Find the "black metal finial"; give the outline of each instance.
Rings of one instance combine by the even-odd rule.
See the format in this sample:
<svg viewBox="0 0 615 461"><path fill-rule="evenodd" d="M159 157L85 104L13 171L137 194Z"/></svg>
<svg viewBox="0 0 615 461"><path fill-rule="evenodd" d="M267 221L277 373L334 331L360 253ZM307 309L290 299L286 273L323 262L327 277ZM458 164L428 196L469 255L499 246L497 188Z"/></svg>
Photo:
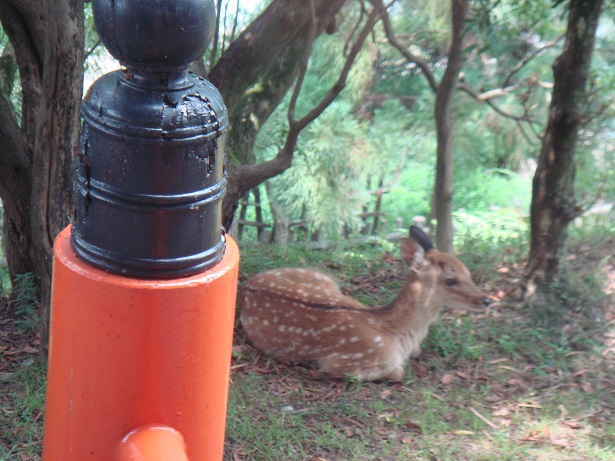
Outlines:
<svg viewBox="0 0 615 461"><path fill-rule="evenodd" d="M111 55L127 67L166 68L172 69L186 67L204 53L213 36L216 16L214 2L210 0L96 0L92 3L96 29L102 41Z"/></svg>
<svg viewBox="0 0 615 461"><path fill-rule="evenodd" d="M225 247L221 227L221 200L227 188L223 162L225 132L228 125L226 108L217 89L205 79L187 73L187 66L203 53L211 38L215 17L213 0L93 0L95 22L102 41L126 69L106 74L95 82L85 96L82 107L83 127L80 145L79 166L76 173L77 207L72 236L73 246L79 255L94 265L112 272L146 278L170 278L195 274L211 266L221 259Z"/></svg>

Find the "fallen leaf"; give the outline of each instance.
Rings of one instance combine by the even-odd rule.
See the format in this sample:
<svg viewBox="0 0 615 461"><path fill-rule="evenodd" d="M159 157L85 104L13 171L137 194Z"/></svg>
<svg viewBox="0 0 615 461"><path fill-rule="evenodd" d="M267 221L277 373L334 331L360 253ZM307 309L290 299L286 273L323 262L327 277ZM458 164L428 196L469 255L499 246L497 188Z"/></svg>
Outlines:
<svg viewBox="0 0 615 461"><path fill-rule="evenodd" d="M29 354L38 354L39 352L39 350L30 346L27 346L26 344L26 346L22 348L22 351Z"/></svg>
<svg viewBox="0 0 615 461"><path fill-rule="evenodd" d="M528 403L521 403L517 405L518 407L529 408L541 409L542 407L542 406L538 404Z"/></svg>
<svg viewBox="0 0 615 461"><path fill-rule="evenodd" d="M478 412L478 411L471 407L469 407L470 411L476 416L488 425L493 428L498 428L498 426L494 423L489 420Z"/></svg>
<svg viewBox="0 0 615 461"><path fill-rule="evenodd" d="M545 425L546 433L546 437L551 444L555 446L562 447L568 447L569 444L567 440L562 438L556 438L555 434L553 434Z"/></svg>
<svg viewBox="0 0 615 461"><path fill-rule="evenodd" d="M510 412L511 411L507 408L505 407L503 408L502 408L493 412L492 411L492 415L500 417L503 416L507 416Z"/></svg>
<svg viewBox="0 0 615 461"><path fill-rule="evenodd" d="M581 385L581 389L586 393L591 394L589 393L593 393L594 389L592 384L590 382L586 382Z"/></svg>
<svg viewBox="0 0 615 461"><path fill-rule="evenodd" d="M427 370L425 366L420 364L417 364L415 367L416 373L419 378L425 378L427 375Z"/></svg>
<svg viewBox="0 0 615 461"><path fill-rule="evenodd" d="M566 420L562 423L569 427L574 429L578 429L582 428L582 427L581 423L577 420Z"/></svg>
<svg viewBox="0 0 615 461"><path fill-rule="evenodd" d="M441 379L441 383L445 385L450 383L452 382L454 378L454 374L448 373L446 375L445 373Z"/></svg>
<svg viewBox="0 0 615 461"><path fill-rule="evenodd" d="M519 370L518 370L513 367L504 365L501 365L496 368L501 369L503 369L519 373Z"/></svg>
<svg viewBox="0 0 615 461"><path fill-rule="evenodd" d="M385 413L378 415L378 419L382 419L386 421L387 422L391 422L392 419L395 415L392 413Z"/></svg>
<svg viewBox="0 0 615 461"><path fill-rule="evenodd" d="M406 422L404 425L406 429L407 429L412 432L419 434L422 434L422 430L420 426L414 423L410 422Z"/></svg>
<svg viewBox="0 0 615 461"><path fill-rule="evenodd" d="M475 432L464 430L456 430L458 431L453 431L453 434L456 435L475 435Z"/></svg>

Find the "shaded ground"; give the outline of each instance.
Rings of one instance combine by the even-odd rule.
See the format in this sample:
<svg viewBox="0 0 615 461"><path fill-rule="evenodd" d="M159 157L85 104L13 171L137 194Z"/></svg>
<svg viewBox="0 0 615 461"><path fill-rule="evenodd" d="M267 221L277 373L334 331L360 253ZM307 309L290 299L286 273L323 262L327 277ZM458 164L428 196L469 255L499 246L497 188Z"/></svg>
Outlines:
<svg viewBox="0 0 615 461"><path fill-rule="evenodd" d="M537 313L510 302L523 268L516 263L496 264L491 275L477 274L492 296L501 301L484 312L458 311L445 313L440 323L433 327L420 358L411 362L403 384L375 383L362 384L323 376L308 366L291 366L264 358L247 343L240 329L236 330L226 460L267 460L282 459L305 460L495 460L518 459L545 460L615 460L615 291L614 239L609 239L602 248L577 247L568 262L573 275L552 306ZM398 262L385 254L382 266L369 268L367 274L341 278L347 292L384 302L400 284ZM337 266L327 267L334 275Z"/></svg>
<svg viewBox="0 0 615 461"><path fill-rule="evenodd" d="M569 258L571 274L551 307L538 311L509 304L521 271L514 254L503 263L485 264L485 260L468 261L476 279L499 302L483 312L457 310L445 313L441 321L432 328L419 359L411 361L402 384L377 383L361 384L351 380L331 379L306 366L290 366L264 357L247 344L240 328L236 330L225 460L438 460L615 460L615 268L615 239L608 239L599 247L576 247ZM0 306L0 459L27 461L40 459L44 396L44 367L36 362L39 345L38 337L24 329L25 316L19 325L9 318L5 299ZM386 302L402 283L396 258L388 254L380 254L353 267L351 275L344 276L337 261L304 261L308 265L318 265L339 278L345 289L363 301ZM257 250L258 261L246 250L242 274L244 278L271 265L285 265L278 254Z"/></svg>

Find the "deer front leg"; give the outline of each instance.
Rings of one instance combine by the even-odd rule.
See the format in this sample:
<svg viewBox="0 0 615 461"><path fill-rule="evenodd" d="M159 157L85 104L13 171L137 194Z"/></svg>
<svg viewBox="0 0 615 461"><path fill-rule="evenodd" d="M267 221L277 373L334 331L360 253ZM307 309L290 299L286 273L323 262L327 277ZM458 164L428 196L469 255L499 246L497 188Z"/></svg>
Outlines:
<svg viewBox="0 0 615 461"><path fill-rule="evenodd" d="M401 367L396 368L388 373L384 378L386 380L394 382L401 382L405 375L405 369L403 366L399 366Z"/></svg>

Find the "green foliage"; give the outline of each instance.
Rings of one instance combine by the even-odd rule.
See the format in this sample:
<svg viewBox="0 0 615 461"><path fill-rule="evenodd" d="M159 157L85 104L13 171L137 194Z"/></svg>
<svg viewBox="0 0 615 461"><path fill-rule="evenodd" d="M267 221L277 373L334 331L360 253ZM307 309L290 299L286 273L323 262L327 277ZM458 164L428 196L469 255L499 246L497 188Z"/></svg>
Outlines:
<svg viewBox="0 0 615 461"><path fill-rule="evenodd" d="M376 198L369 193L382 184L386 191L381 205L387 222L385 233L394 230L399 217L407 227L415 215L430 215L436 150L433 115L434 93L414 64L406 62L393 47L382 45L382 30L376 29L373 41L364 47L347 86L336 103L317 122L302 133L292 169L272 182L275 198L281 202L291 220L306 219L314 223L313 236L330 239L358 231L365 225L358 216L364 211L372 211ZM529 119L516 122L460 91L455 98L454 214L457 245L469 240L482 245L518 242L525 246L531 187L531 177L547 117L552 81L552 62L561 50L561 43L550 43L566 31L566 8L550 1L481 0L472 4L472 13L466 24L468 44L461 82L481 92L506 86L498 97L489 99L500 111ZM612 137L612 89L615 85L612 69L612 19L607 16L598 34L591 87L587 105L587 123L582 132L578 148L577 194L581 203L587 207L609 201L615 194L615 183L612 179L614 156ZM389 10L394 30L439 78L443 70L449 37L450 3L445 1L406 0L393 4ZM343 61L341 55L357 16L353 10L341 24L339 34L320 37L316 42L297 110L299 115L309 110L337 77ZM282 143L286 132L286 107L284 103L264 127L257 141L258 159L272 158Z"/></svg>
<svg viewBox="0 0 615 461"><path fill-rule="evenodd" d="M293 167L272 180L277 200L285 206L288 214L296 219L306 219L313 223L314 230L325 239L337 239L345 227L353 231L358 231L361 225L360 215L365 198L365 191L357 180L359 176L358 163L360 152L357 148L361 142L360 124L352 117L350 104L343 101L336 101L320 117L305 130L298 146ZM268 155L275 155L275 151L270 150Z"/></svg>
<svg viewBox="0 0 615 461"><path fill-rule="evenodd" d="M530 187L530 179L508 170L502 169L491 169L485 170L465 171L465 174L457 177L455 204L457 208L462 209L482 210L486 211L490 208L507 208L516 210L520 213L525 213L529 208L531 196Z"/></svg>
<svg viewBox="0 0 615 461"><path fill-rule="evenodd" d="M8 36L5 32L1 24L0 25L0 94L7 98L13 110L17 123L21 122L22 101L21 86L21 81L18 72L18 65L15 58L12 53L7 53L5 48L9 45L9 41Z"/></svg>
<svg viewBox="0 0 615 461"><path fill-rule="evenodd" d="M431 192L432 188L434 171L431 165L414 162L409 162L400 177L398 184L392 187L390 192L385 195L383 208L387 215L393 218L402 217L405 228L411 224L413 217L417 215L428 216L431 206Z"/></svg>
<svg viewBox="0 0 615 461"><path fill-rule="evenodd" d="M0 298L5 298L9 296L11 292L11 285L8 267L0 267Z"/></svg>
<svg viewBox="0 0 615 461"><path fill-rule="evenodd" d="M423 349L433 351L444 363L453 363L461 361L474 361L485 355L487 351L487 346L482 339L477 337L475 326L471 318L467 317L457 319L453 326L439 323L432 326L426 339Z"/></svg>
<svg viewBox="0 0 615 461"><path fill-rule="evenodd" d="M300 117L304 111L311 109L337 81L344 64L347 44L340 35L350 34L350 21L343 21L340 34L332 35L324 34L318 37L314 44L312 54L309 61L308 71L301 90L296 117ZM354 105L359 104L362 100L374 74L372 53L374 46L368 38L358 54L348 76L346 85L340 98Z"/></svg>
<svg viewBox="0 0 615 461"><path fill-rule="evenodd" d="M31 333L37 331L40 325L39 309L37 297L37 289L34 274L30 273L18 274L13 292L14 302L14 311L16 315L18 329L25 333Z"/></svg>
<svg viewBox="0 0 615 461"><path fill-rule="evenodd" d="M486 249L489 244L496 248L507 242L516 242L522 246L527 244L527 236L529 232L529 208L531 197L531 178L521 176L508 170L493 169L479 173L471 174L461 178L456 190L456 202L457 208L453 215L455 226L455 242L470 241L476 242L480 240Z"/></svg>

